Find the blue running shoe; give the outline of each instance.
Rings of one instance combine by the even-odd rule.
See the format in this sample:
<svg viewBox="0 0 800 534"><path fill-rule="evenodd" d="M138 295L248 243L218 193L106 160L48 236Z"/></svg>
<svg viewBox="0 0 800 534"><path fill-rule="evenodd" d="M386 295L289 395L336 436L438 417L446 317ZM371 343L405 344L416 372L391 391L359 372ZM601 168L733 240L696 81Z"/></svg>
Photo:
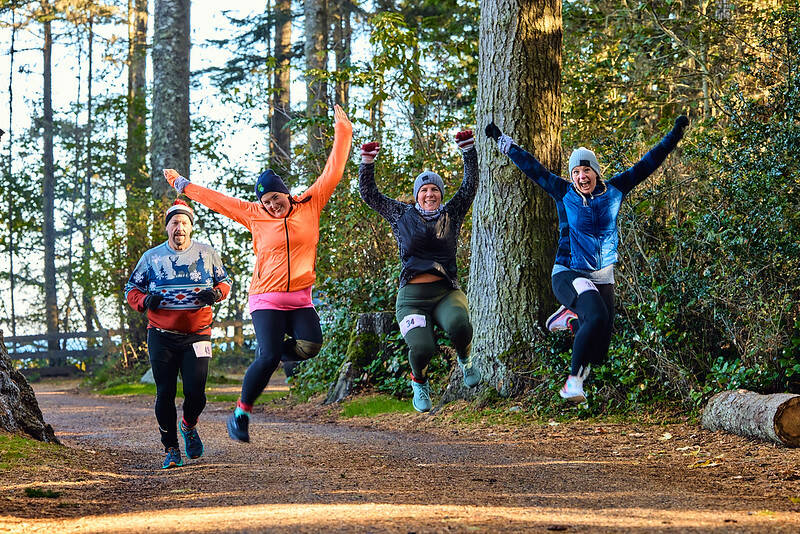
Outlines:
<svg viewBox="0 0 800 534"><path fill-rule="evenodd" d="M463 377L463 381L466 387L473 388L481 382L481 374L478 368L473 365L473 359L472 354L469 354L466 359L463 360L459 357L457 358L458 364L461 370Z"/></svg>
<svg viewBox="0 0 800 534"><path fill-rule="evenodd" d="M421 384L413 380L410 380L413 393L412 405L417 412L427 412L431 410L432 406L430 395L430 388L428 380L425 383Z"/></svg>
<svg viewBox="0 0 800 534"><path fill-rule="evenodd" d="M204 451L204 447L195 425L194 428L187 430L181 420L180 426L179 424L180 431L184 439L185 447L185 452L190 459L196 459L201 457Z"/></svg>
<svg viewBox="0 0 800 534"><path fill-rule="evenodd" d="M227 429L230 438L234 440L247 443L250 441L248 428L249 424L249 417L244 413L237 416L234 412L227 420Z"/></svg>
<svg viewBox="0 0 800 534"><path fill-rule="evenodd" d="M179 448L173 447L169 447L166 452L166 456L163 463L162 468L165 469L182 466L183 464Z"/></svg>

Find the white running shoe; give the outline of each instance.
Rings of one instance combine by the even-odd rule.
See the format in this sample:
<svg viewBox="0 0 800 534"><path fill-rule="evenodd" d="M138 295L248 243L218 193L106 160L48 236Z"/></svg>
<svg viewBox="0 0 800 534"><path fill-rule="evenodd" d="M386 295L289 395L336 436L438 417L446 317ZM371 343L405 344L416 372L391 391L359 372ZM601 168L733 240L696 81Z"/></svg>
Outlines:
<svg viewBox="0 0 800 534"><path fill-rule="evenodd" d="M570 319L577 318L577 315L571 310L562 305L558 310L547 319L546 324L547 329L552 332L566 330L569 328L568 323Z"/></svg>
<svg viewBox="0 0 800 534"><path fill-rule="evenodd" d="M559 392L560 396L566 400L578 403L582 403L586 401L586 397L583 388L583 379L579 376L569 375L564 385Z"/></svg>

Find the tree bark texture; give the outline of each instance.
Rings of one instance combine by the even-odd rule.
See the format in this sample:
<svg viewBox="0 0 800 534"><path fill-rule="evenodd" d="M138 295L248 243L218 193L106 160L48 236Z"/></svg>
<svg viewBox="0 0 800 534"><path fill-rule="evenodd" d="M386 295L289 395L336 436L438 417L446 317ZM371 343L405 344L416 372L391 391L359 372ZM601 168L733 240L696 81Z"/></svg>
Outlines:
<svg viewBox="0 0 800 534"><path fill-rule="evenodd" d="M345 361L340 368L337 381L331 385L327 396L323 404L329 404L339 402L351 394L355 379L362 375L367 366L382 354L386 358L391 345L385 341L388 336L399 329L393 312L371 312L359 314L355 329L350 338Z"/></svg>
<svg viewBox="0 0 800 534"><path fill-rule="evenodd" d="M152 190L155 200L163 202L171 195L169 186L163 176L163 168L173 168L188 178L190 170L189 68L190 38L190 0L155 0L152 57L153 74L151 138L151 172Z"/></svg>
<svg viewBox="0 0 800 534"><path fill-rule="evenodd" d="M51 426L45 423L34 393L24 376L14 368L5 347L1 330L0 332L0 428L13 433L23 432L38 440L53 443L59 443Z"/></svg>
<svg viewBox="0 0 800 534"><path fill-rule="evenodd" d="M306 87L307 97L306 111L309 119L326 115L327 106L327 82L320 74L327 71L328 27L327 0L306 0L304 3L305 27ZM323 129L320 125L320 120L310 122L307 132L308 137L307 145L311 154L321 153L324 148Z"/></svg>
<svg viewBox="0 0 800 534"><path fill-rule="evenodd" d="M473 209L472 249L468 293L474 330L473 349L487 382L504 395L514 393L515 381L506 362L514 355L514 347L531 340L538 326L553 310L555 303L550 284L550 276L557 240L557 218L553 201L498 151L494 142L477 143L481 165L480 182ZM551 171L559 172L561 162L560 87L562 26L561 1L485 1L481 2L479 81L476 116L480 132L493 119L505 133L531 152Z"/></svg>
<svg viewBox="0 0 800 534"><path fill-rule="evenodd" d="M275 30L274 53L277 62L274 74L272 112L270 128L270 165L276 173L283 177L288 177L291 170L291 133L287 126L291 118L291 78L290 74L291 44L291 29L292 17L290 0L276 0L274 9L275 17Z"/></svg>
<svg viewBox="0 0 800 534"><path fill-rule="evenodd" d="M741 389L721 392L711 398L704 409L701 421L703 427L713 431L721 430L743 436L758 438L791 447L800 447L800 396L789 393L765 395Z"/></svg>
<svg viewBox="0 0 800 534"><path fill-rule="evenodd" d="M123 278L133 271L135 264L149 245L150 209L150 173L147 167L146 110L146 71L147 49L146 35L148 12L148 0L128 0L128 77L127 132L125 178L126 210L126 265L121 274ZM125 311L130 339L134 347L140 347L146 340L146 316L129 308ZM121 279L117 282L120 287L125 284L126 279Z"/></svg>
<svg viewBox="0 0 800 534"><path fill-rule="evenodd" d="M43 234L44 256L44 284L46 328L48 334L58 333L58 312L56 282L55 253L56 240L54 218L55 187L53 142L54 130L52 100L52 37L50 17L52 9L47 2L42 2L44 38L43 53L43 163L44 167L43 186ZM58 340L49 340L48 345L48 350L59 350ZM58 365L59 361L51 361L51 365Z"/></svg>
<svg viewBox="0 0 800 534"><path fill-rule="evenodd" d="M334 0L335 4L332 12L334 49L337 74L335 90L335 102L344 108L348 109L350 84L348 71L351 61L351 42L352 38L351 17L351 0ZM343 75L344 71L348 74Z"/></svg>

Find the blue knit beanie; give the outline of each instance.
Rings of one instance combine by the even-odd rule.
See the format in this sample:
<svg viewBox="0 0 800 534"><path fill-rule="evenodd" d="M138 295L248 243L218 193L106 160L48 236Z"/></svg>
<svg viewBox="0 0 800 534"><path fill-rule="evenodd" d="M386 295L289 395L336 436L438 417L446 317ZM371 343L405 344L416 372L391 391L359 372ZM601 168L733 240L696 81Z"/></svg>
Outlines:
<svg viewBox="0 0 800 534"><path fill-rule="evenodd" d="M419 191L423 185L430 184L437 186L443 198L444 195L444 183L441 177L437 173L430 171L424 171L416 177L414 184L413 192L415 203Z"/></svg>
<svg viewBox="0 0 800 534"><path fill-rule="evenodd" d="M255 193L258 200L260 200L263 195L269 192L280 192L286 194L290 194L289 190L281 178L270 169L268 169L259 175L255 187Z"/></svg>

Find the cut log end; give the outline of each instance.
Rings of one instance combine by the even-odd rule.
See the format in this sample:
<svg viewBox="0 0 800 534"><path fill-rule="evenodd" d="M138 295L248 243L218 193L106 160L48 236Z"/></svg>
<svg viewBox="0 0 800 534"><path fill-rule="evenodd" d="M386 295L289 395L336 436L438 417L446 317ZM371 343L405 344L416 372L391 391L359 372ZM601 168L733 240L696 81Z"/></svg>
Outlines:
<svg viewBox="0 0 800 534"><path fill-rule="evenodd" d="M793 397L780 405L777 409L774 419L774 427L776 433L786 445L793 447L800 447L800 397Z"/></svg>

